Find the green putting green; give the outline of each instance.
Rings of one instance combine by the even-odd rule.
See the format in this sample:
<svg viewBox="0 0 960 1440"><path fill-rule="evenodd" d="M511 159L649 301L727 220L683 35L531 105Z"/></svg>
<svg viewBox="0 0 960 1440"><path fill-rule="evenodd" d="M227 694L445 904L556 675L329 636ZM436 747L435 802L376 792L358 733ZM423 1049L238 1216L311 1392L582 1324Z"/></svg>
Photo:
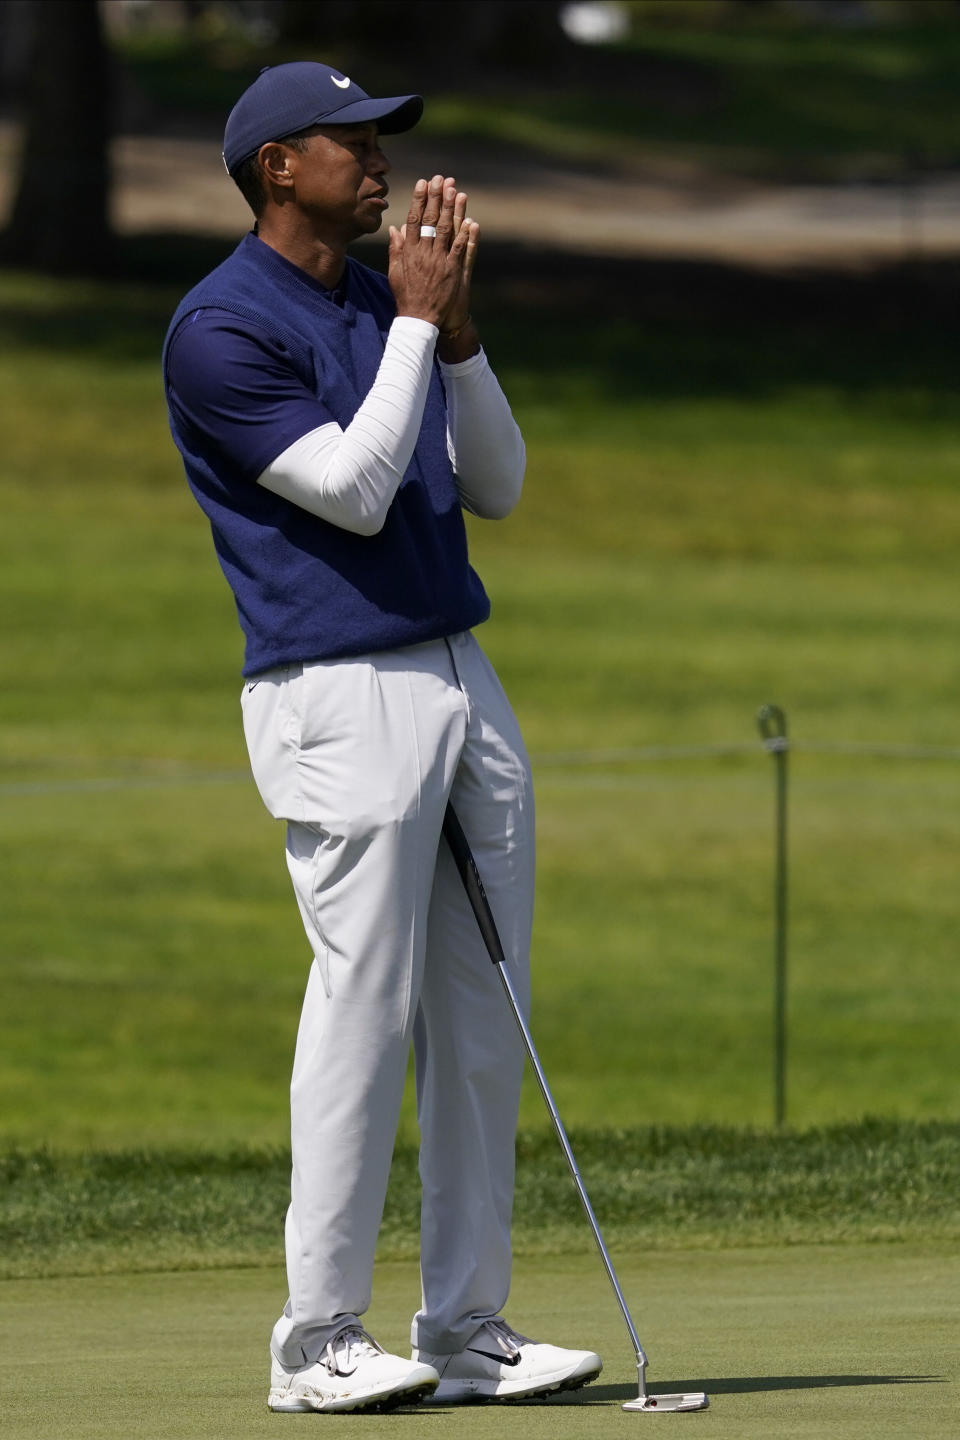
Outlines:
<svg viewBox="0 0 960 1440"><path fill-rule="evenodd" d="M13 1281L0 1285L0 1396L5 1440L151 1440L272 1436L298 1426L346 1426L354 1440L369 1435L468 1437L523 1435L524 1439L625 1435L664 1423L660 1417L623 1414L620 1404L636 1394L636 1371L624 1327L597 1258L585 1255L518 1261L509 1312L517 1327L562 1343L596 1346L606 1358L603 1377L586 1390L539 1404L401 1411L388 1416L286 1418L266 1412L266 1336L285 1289L281 1268ZM665 1423L722 1440L774 1440L778 1437L941 1440L956 1426L955 1300L960 1284L960 1257L927 1245L859 1245L630 1255L617 1268L650 1360L649 1389L706 1388L711 1410ZM411 1262L379 1265L369 1327L388 1347L404 1350L409 1316L418 1299L417 1270Z"/></svg>

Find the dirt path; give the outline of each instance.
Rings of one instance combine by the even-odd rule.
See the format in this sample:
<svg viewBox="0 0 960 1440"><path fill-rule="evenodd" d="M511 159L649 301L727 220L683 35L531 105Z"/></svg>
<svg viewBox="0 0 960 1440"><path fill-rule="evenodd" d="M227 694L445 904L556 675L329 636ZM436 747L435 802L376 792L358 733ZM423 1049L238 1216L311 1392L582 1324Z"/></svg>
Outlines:
<svg viewBox="0 0 960 1440"><path fill-rule="evenodd" d="M392 219L401 220L411 185L419 173L453 172L470 194L470 208L490 237L597 254L669 256L733 261L755 265L866 263L909 257L960 255L960 175L929 177L914 187L866 184L787 186L714 178L701 171L612 175L552 166L528 158L492 157L482 150L445 152L443 145L427 149L405 136L394 147ZM165 231L234 235L248 227L248 211L224 173L216 140L128 136L115 142L115 223L122 232ZM0 125L0 217L6 216L17 140L12 126Z"/></svg>

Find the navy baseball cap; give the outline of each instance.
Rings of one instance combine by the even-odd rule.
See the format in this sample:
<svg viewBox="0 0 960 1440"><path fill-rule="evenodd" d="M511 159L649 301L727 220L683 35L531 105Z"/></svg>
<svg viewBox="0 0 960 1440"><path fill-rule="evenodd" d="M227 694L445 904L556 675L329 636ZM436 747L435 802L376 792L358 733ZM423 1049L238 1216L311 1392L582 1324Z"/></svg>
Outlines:
<svg viewBox="0 0 960 1440"><path fill-rule="evenodd" d="M400 133L413 127L421 117L424 102L418 94L376 100L343 74L319 62L301 61L265 68L238 100L228 118L225 129L223 151L224 164L230 175L264 144L318 124L347 124L376 121L381 133Z"/></svg>

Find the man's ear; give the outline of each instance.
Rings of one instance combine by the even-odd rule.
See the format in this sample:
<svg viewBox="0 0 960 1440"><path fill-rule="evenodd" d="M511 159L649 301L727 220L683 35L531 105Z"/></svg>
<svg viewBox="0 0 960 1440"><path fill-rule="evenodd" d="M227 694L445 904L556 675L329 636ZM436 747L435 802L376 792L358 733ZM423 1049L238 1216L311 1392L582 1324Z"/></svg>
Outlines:
<svg viewBox="0 0 960 1440"><path fill-rule="evenodd" d="M280 142L268 142L259 149L258 156L264 177L268 182L281 186L288 187L293 184L294 177L290 162L293 153Z"/></svg>

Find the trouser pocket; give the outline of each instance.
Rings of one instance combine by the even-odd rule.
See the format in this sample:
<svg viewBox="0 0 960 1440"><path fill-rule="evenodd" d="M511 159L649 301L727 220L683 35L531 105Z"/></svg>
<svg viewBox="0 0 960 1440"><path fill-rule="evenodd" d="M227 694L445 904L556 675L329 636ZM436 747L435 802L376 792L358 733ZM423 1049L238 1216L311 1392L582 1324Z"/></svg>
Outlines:
<svg viewBox="0 0 960 1440"><path fill-rule="evenodd" d="M247 682L240 693L244 733L254 778L265 806L274 818L299 820L304 817L296 764L300 741L303 670L301 665L292 665L267 672Z"/></svg>

